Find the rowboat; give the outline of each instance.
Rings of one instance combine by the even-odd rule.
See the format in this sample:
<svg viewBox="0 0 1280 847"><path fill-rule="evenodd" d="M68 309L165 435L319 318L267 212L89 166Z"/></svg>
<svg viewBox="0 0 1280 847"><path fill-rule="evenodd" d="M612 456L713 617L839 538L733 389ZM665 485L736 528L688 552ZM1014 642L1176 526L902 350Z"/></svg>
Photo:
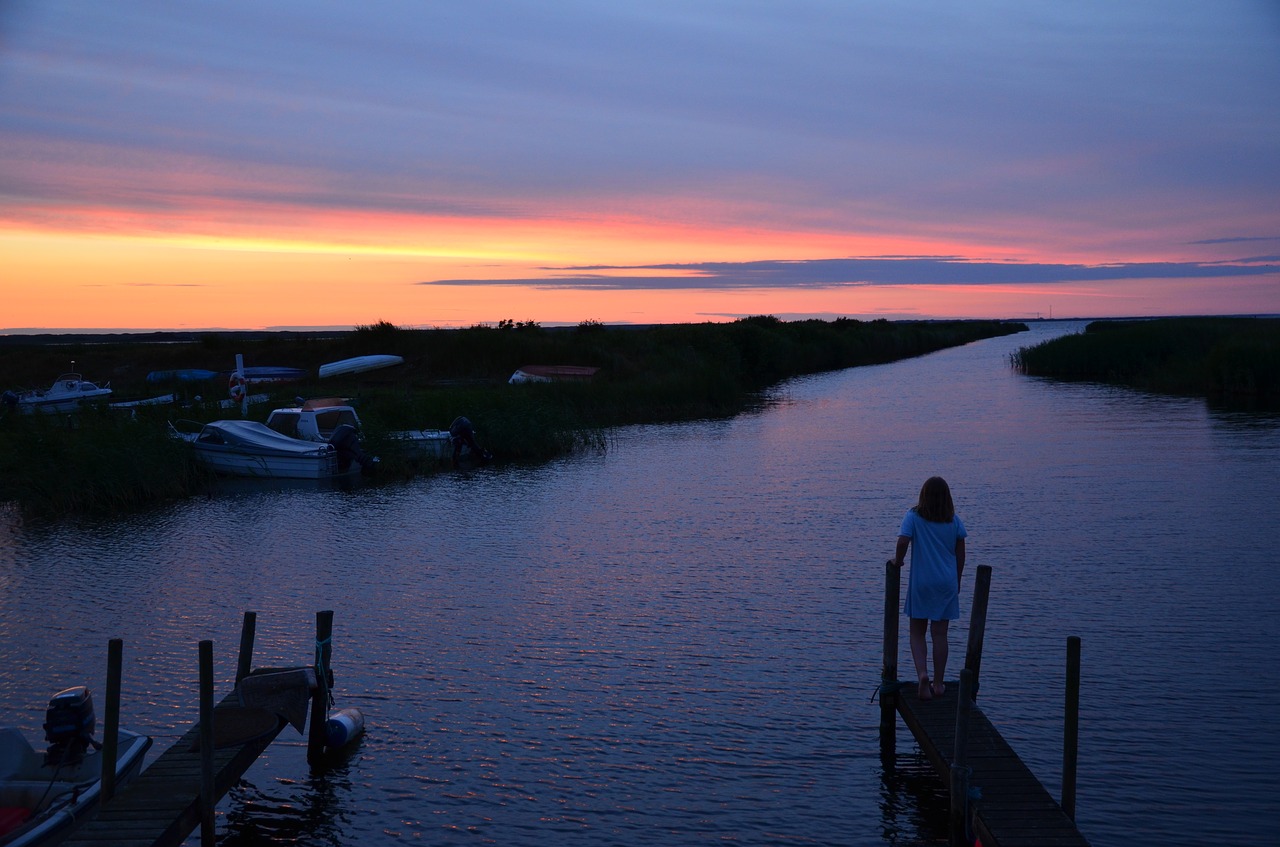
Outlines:
<svg viewBox="0 0 1280 847"><path fill-rule="evenodd" d="M269 366L246 366L241 373L246 383L251 385L295 381L305 378L308 372L304 369L291 367Z"/></svg>
<svg viewBox="0 0 1280 847"><path fill-rule="evenodd" d="M587 381L593 378L598 371L598 367L569 365L524 365L517 369L509 379L509 384L519 384L539 382L574 381Z"/></svg>
<svg viewBox="0 0 1280 847"><path fill-rule="evenodd" d="M145 380L149 383L187 382L198 382L211 380L218 376L218 372L212 370L188 368L189 369L177 369L154 371L148 373Z"/></svg>
<svg viewBox="0 0 1280 847"><path fill-rule="evenodd" d="M401 364L405 361L401 356L379 354L359 356L321 365L318 372L319 378L348 374L354 374Z"/></svg>
<svg viewBox="0 0 1280 847"><path fill-rule="evenodd" d="M58 843L100 804L105 747L92 738L96 721L89 689L80 686L60 692L50 701L44 725L49 746L45 752L37 751L17 728L0 728L0 844L4 847L41 847ZM122 729L116 733L115 786L120 787L137 775L152 741L148 736Z"/></svg>
<svg viewBox="0 0 1280 847"><path fill-rule="evenodd" d="M21 392L5 391L1 398L4 405L17 408L24 413L42 412L47 413L58 413L74 411L85 401L98 400L109 396L113 393L108 384L100 386L95 383L87 381L78 373L67 373L58 377L49 389L38 389Z"/></svg>

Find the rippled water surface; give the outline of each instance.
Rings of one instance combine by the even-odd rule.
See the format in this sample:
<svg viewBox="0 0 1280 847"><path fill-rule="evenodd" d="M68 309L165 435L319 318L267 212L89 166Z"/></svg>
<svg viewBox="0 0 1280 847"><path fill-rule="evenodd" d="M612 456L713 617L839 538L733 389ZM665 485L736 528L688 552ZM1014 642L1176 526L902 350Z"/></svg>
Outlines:
<svg viewBox="0 0 1280 847"><path fill-rule="evenodd" d="M104 688L106 640L125 639L124 721L168 746L196 718L197 641L214 640L220 694L231 688L242 612L258 611L256 664L305 664L311 656L315 611L333 608L337 705L363 709L370 729L351 756L321 777L307 771L304 739L287 730L218 809L220 844L437 844L945 844L946 802L904 729L899 732L899 767L887 772L878 754L878 707L869 700L880 678L883 574L901 516L928 475L946 476L969 530L969 563L994 568L982 671L982 707L1056 797L1060 789L1065 638L1083 638L1083 676L1077 820L1094 845L1271 844L1280 811L1273 673L1280 588L1273 537L1280 520L1280 421L1210 410L1202 402L1018 377L1007 365L1010 351L1080 326L1038 323L1030 332L885 366L854 369L788 382L767 409L729 421L621 429L606 452L532 468L499 467L345 491L308 486L240 487L121 521L37 527L0 523L0 710L36 740L49 694L70 684ZM954 669L963 659L971 581L967 574L962 615L951 636Z"/></svg>

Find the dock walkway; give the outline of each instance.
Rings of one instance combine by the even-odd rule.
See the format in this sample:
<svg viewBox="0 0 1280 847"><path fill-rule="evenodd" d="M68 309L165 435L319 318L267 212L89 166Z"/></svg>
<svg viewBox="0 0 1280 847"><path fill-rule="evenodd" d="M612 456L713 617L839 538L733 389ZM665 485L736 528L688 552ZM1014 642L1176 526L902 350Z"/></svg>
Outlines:
<svg viewBox="0 0 1280 847"><path fill-rule="evenodd" d="M325 721L330 701L332 610L324 610L316 615L316 663L299 667L251 669L256 612L245 612L234 689L215 705L212 641L200 641L200 720L155 761L101 804L95 815L72 831L62 847L178 847L199 827L202 845L215 843L214 816L217 804L288 725L308 732L308 763L320 765L325 749ZM108 674L108 715L118 714L119 641L115 639Z"/></svg>
<svg viewBox="0 0 1280 847"><path fill-rule="evenodd" d="M966 763L971 769L969 785L981 791L972 823L984 847L1087 847L1088 843L1075 824L975 704L970 709ZM959 682L948 682L945 696L926 702L917 701L914 686L909 686L897 696L897 711L945 782L949 779L955 745Z"/></svg>
<svg viewBox="0 0 1280 847"><path fill-rule="evenodd" d="M200 727L197 723L145 770L120 790L93 818L76 829L63 843L63 847L156 847L179 845L199 826L201 819L201 780ZM217 799L224 796L277 736L285 724L281 718L260 726L261 732L240 743L214 743L214 787ZM215 708L215 729L219 723L217 713L239 709L238 691L232 691Z"/></svg>

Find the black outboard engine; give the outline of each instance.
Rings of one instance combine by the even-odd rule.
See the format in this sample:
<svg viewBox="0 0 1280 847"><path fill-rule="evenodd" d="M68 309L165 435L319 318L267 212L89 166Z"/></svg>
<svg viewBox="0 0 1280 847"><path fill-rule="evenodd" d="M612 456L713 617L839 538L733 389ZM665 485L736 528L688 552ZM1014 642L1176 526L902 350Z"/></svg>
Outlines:
<svg viewBox="0 0 1280 847"><path fill-rule="evenodd" d="M353 460L359 464L363 473L372 474L378 465L378 458L367 456L361 448L358 435L355 428L349 424L340 424L333 432L329 440L330 444L334 446L337 452L339 472L347 472Z"/></svg>
<svg viewBox="0 0 1280 847"><path fill-rule="evenodd" d="M50 700L44 725L45 736L50 745L46 750L45 765L75 764L82 760L87 749L93 742L96 720L91 694L86 686L77 686L58 693Z"/></svg>

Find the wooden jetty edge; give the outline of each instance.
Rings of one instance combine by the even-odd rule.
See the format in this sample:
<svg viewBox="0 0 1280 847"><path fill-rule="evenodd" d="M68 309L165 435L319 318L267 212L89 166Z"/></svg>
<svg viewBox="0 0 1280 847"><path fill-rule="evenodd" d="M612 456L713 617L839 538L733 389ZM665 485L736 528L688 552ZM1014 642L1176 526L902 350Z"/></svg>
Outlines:
<svg viewBox="0 0 1280 847"><path fill-rule="evenodd" d="M1079 684L1079 638L1069 638L1062 803L1056 802L976 705L991 567L979 566L965 662L959 681L947 682L945 695L923 702L918 699L916 683L904 684L897 679L900 570L889 560L886 579L884 663L881 690L881 757L890 765L895 753L896 712L950 790L949 844L953 847L971 847L977 840L985 847L1087 847L1088 842L1074 823Z"/></svg>
<svg viewBox="0 0 1280 847"><path fill-rule="evenodd" d="M316 664L294 668L266 668L250 671L255 613L245 612L235 688L214 707L212 641L200 641L200 721L114 796L106 797L94 817L75 829L62 844L66 847L167 847L180 846L198 826L201 830L201 844L210 847L214 844L214 812L217 802L234 786L289 722L297 726L306 716L305 700L299 717L296 704L284 710L292 714L279 714L272 709L245 705L243 694L251 688L250 683L272 678L289 677L283 684L297 688L292 699L297 702L299 692L311 702L307 760L314 766L323 758L324 726L329 700L332 611L317 612Z"/></svg>

